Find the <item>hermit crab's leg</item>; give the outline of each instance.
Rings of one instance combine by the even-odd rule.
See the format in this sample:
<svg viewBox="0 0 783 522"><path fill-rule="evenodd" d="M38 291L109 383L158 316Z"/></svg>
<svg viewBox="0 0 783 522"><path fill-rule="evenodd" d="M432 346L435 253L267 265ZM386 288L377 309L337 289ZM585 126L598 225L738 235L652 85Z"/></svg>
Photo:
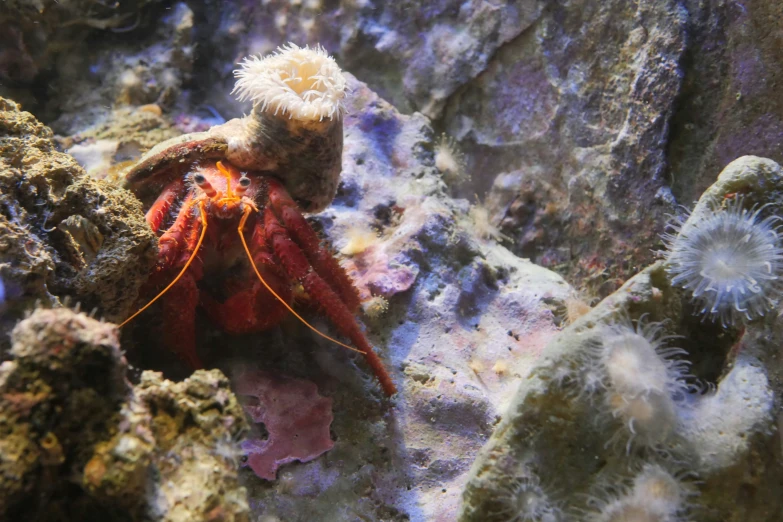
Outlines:
<svg viewBox="0 0 783 522"><path fill-rule="evenodd" d="M205 207L205 202L202 200L196 202L190 200L185 204L189 207L197 203L199 211L201 223L202 223L201 232L195 245L190 252L189 257L180 272L171 283L167 286L155 297L143 307L118 326L122 327L128 323L140 314L155 302L175 285L183 276L188 269L195 258L203 242L207 229L207 221ZM181 219L188 220L190 212L185 207L178 217L177 223ZM177 252L176 245L171 245L172 252ZM165 244L161 244L161 252L166 246ZM161 240L167 235L165 233ZM166 243L171 244L173 240Z"/></svg>
<svg viewBox="0 0 783 522"><path fill-rule="evenodd" d="M360 306L360 300L358 292L345 271L327 249L322 247L319 238L299 211L297 205L280 183L274 180L268 180L268 194L269 200L276 214L295 242L299 245L309 261L312 267L329 285L340 297L345 306L354 314Z"/></svg>
<svg viewBox="0 0 783 522"><path fill-rule="evenodd" d="M199 291L196 284L196 280L191 272L183 273L178 276L177 284L169 287L168 291L161 301L161 313L164 322L163 329L163 344L170 350L175 353L193 370L205 368L196 353L196 311L199 300Z"/></svg>
<svg viewBox="0 0 783 522"><path fill-rule="evenodd" d="M159 196L147 212L145 217L147 222L155 233L159 231L165 218L170 212L179 195L183 193L185 183L183 178L179 177L166 186Z"/></svg>
<svg viewBox="0 0 783 522"><path fill-rule="evenodd" d="M281 224L269 205L264 212L264 226L266 235L271 246L290 278L301 282L304 288L322 308L333 324L359 348L378 379L385 393L390 396L396 393L396 388L381 360L375 352L356 322L352 313L340 297L331 287L311 266L299 245L294 242L287 231Z"/></svg>
<svg viewBox="0 0 783 522"><path fill-rule="evenodd" d="M243 246L253 269L258 278L267 291L293 315L301 322L316 334L345 348L364 354L366 353L351 347L321 332L310 324L295 311L285 299L271 287L261 274L256 265L256 260L249 249L245 239L243 230L249 216L252 211L258 212L258 209L253 206L246 206L238 228L238 233Z"/></svg>
<svg viewBox="0 0 783 522"><path fill-rule="evenodd" d="M249 251L254 268L263 276L254 281L242 278L241 283L233 282L236 286L228 291L230 297L220 302L211 297L208 292L203 292L200 297L203 306L208 315L226 331L233 334L241 334L263 330L278 324L289 313L284 303L292 302L292 292L289 279L267 246L261 223L258 219L251 219L248 228L252 229L249 244ZM265 288L264 283L273 289L279 300ZM253 207L247 207L250 211Z"/></svg>

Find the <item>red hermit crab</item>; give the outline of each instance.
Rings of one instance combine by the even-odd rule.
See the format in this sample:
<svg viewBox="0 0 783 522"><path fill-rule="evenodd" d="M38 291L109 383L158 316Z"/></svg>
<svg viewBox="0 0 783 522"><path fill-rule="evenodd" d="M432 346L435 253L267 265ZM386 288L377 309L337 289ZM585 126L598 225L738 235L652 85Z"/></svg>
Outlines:
<svg viewBox="0 0 783 522"><path fill-rule="evenodd" d="M149 205L145 220L159 236L159 255L151 285L165 288L127 323L160 297L167 325L163 340L194 368L202 367L195 351L196 307L201 306L213 322L231 334L258 332L276 325L289 311L320 335L350 349L354 349L316 330L292 309L293 285L300 285L343 335L361 351L388 396L396 392L393 382L354 318L361 301L349 278L304 218L300 210L321 211L334 197L341 168L343 99L347 82L335 62L323 49L288 45L269 57L246 59L236 74L239 99L251 99L255 105L250 115L218 125L205 132L190 134L160 144L147 153L126 175L125 185Z"/></svg>

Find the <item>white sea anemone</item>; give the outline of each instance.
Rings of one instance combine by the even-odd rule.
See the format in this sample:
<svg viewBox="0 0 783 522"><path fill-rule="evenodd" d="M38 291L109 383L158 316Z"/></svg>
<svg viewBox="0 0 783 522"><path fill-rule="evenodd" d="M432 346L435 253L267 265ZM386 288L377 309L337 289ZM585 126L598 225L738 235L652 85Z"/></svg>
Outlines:
<svg viewBox="0 0 783 522"><path fill-rule="evenodd" d="M499 227L493 223L493 219L488 210L483 204L479 203L471 206L468 212L468 217L477 236L484 240L493 240L497 242L504 241L513 242L512 238L502 233Z"/></svg>
<svg viewBox="0 0 783 522"><path fill-rule="evenodd" d="M763 315L774 306L780 291L780 277L783 270L783 250L777 228L778 217L772 216L761 219L762 208L745 209L742 198L733 198L714 208L699 218L673 224L671 232L663 235L668 247L667 268L672 284L690 291L701 315L712 320L719 319L725 325L743 318L749 320Z"/></svg>
<svg viewBox="0 0 783 522"><path fill-rule="evenodd" d="M634 477L632 488L621 488L621 495L607 495L607 497L594 499L592 503L599 509L591 514L586 518L592 522L673 522L685 519L682 516L689 506L686 500L692 493L684 483L657 464L646 464L641 471Z"/></svg>
<svg viewBox="0 0 783 522"><path fill-rule="evenodd" d="M622 420L628 437L628 448L632 442L649 446L663 442L674 429L677 421L677 407L684 402L689 389L686 380L688 373L688 362L675 357L685 351L667 346L667 337L662 335L662 323L649 323L640 318L635 327L626 318L616 323L605 326L601 331L599 344L594 355L598 367L592 373L605 375L602 385L606 390L606 406L613 416Z"/></svg>
<svg viewBox="0 0 783 522"><path fill-rule="evenodd" d="M470 178L466 172L466 167L465 156L460 150L455 140L445 134L442 134L434 149L435 154L434 158L436 167L441 173L447 184L452 185L458 185L467 181Z"/></svg>
<svg viewBox="0 0 783 522"><path fill-rule="evenodd" d="M335 61L320 45L313 48L306 46L302 48L290 43L271 55L247 57L240 64L242 68L233 72L237 80L232 94L236 93L239 101L251 100L256 108L264 112L287 115L292 119L303 120L318 120L340 118L345 110L343 103L347 84L344 75Z"/></svg>
<svg viewBox="0 0 783 522"><path fill-rule="evenodd" d="M541 485L539 479L533 475L517 478L505 484L501 489L502 495L500 499L503 508L496 512L496 519L505 522L556 522L561 519L562 514L560 509L553 502Z"/></svg>

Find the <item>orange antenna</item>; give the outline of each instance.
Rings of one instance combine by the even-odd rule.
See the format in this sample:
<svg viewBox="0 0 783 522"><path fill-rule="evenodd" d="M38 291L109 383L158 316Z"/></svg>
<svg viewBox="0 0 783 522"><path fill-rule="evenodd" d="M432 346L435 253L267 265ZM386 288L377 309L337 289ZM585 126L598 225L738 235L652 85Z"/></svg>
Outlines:
<svg viewBox="0 0 783 522"><path fill-rule="evenodd" d="M350 350L363 354L367 353L347 345L321 332L309 323L303 318L271 288L261 275L253 260L252 256L250 252L243 234L243 228L252 210L259 211L248 204L245 209L238 228L238 232L242 243L251 265L258 278L267 290L294 315L297 319L314 332L320 336L338 345Z"/></svg>
<svg viewBox="0 0 783 522"><path fill-rule="evenodd" d="M199 239L190 257L180 272L174 280L147 304L119 325L120 328L128 323L140 314L154 303L172 287L174 286L184 274L194 259L200 248L205 236L207 228L207 220L204 205L204 200L198 201L198 206L200 213L201 221L203 225Z"/></svg>

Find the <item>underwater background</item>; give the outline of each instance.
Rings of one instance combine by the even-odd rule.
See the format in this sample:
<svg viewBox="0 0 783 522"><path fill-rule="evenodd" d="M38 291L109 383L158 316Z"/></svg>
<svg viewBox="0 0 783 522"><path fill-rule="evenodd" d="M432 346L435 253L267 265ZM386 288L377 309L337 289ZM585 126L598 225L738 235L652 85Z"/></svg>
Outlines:
<svg viewBox="0 0 783 522"><path fill-rule="evenodd" d="M350 1L329 0L2 0L0 15L0 520L551 522L568 521L783 521L782 367L783 185L783 3L748 0ZM241 211L249 256L298 314L300 321L262 288L236 234ZM126 322L181 272L182 279L148 309ZM228 303L252 287L252 300Z"/></svg>

